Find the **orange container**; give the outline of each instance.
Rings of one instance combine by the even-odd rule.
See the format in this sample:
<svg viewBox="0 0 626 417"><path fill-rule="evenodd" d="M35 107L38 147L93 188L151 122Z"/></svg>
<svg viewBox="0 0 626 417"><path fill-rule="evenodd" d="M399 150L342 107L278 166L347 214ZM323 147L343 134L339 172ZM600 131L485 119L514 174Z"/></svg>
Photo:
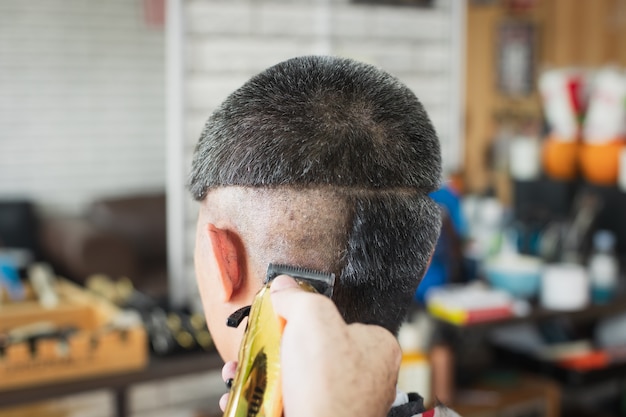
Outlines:
<svg viewBox="0 0 626 417"><path fill-rule="evenodd" d="M563 367L583 372L607 367L610 361L607 353L603 351L595 351L558 360L558 364Z"/></svg>
<svg viewBox="0 0 626 417"><path fill-rule="evenodd" d="M553 179L562 180L572 180L578 175L578 154L580 145L577 140L565 140L553 134L546 138L543 145L542 154L543 167L546 174Z"/></svg>
<svg viewBox="0 0 626 417"><path fill-rule="evenodd" d="M580 147L579 158L582 173L584 178L590 182L599 185L612 185L616 184L619 173L619 155L621 150L624 146L624 140L613 140L603 143L585 143Z"/></svg>

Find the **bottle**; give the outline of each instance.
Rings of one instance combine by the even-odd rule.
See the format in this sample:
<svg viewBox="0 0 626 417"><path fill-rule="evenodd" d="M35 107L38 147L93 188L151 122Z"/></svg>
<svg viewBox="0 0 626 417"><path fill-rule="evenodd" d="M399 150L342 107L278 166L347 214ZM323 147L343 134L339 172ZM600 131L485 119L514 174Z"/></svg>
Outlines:
<svg viewBox="0 0 626 417"><path fill-rule="evenodd" d="M589 259L588 270L590 280L592 301L597 304L607 303L613 298L618 284L619 274L619 267L615 252L615 237L612 232L605 230L598 230L593 237L593 251Z"/></svg>
<svg viewBox="0 0 626 417"><path fill-rule="evenodd" d="M438 343L431 347L429 357L432 370L432 395L436 398L438 402L444 405L451 406L454 399L455 389L454 354L450 345L442 343Z"/></svg>
<svg viewBox="0 0 626 417"><path fill-rule="evenodd" d="M426 405L430 401L431 389L431 370L427 355L423 352L420 334L418 326L412 322L405 322L399 330L398 339L402 352L402 357L398 379L398 389L406 393L415 392L422 396Z"/></svg>

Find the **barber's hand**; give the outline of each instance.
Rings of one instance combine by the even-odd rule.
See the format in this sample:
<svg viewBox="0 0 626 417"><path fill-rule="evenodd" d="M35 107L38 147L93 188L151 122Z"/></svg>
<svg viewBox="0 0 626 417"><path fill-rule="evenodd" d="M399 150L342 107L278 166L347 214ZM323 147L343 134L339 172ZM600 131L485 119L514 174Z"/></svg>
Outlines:
<svg viewBox="0 0 626 417"><path fill-rule="evenodd" d="M325 415L339 417L345 416L376 417L386 416L395 398L397 377L401 358L401 351L395 337L383 327L359 324L346 324L330 299L324 296L303 291L291 277L278 276L271 285L272 303L277 314L286 320L281 347L281 362L283 389L284 417L317 417ZM224 367L222 374L225 380L234 377L236 364L230 361ZM227 400L225 395L219 402L223 410Z"/></svg>

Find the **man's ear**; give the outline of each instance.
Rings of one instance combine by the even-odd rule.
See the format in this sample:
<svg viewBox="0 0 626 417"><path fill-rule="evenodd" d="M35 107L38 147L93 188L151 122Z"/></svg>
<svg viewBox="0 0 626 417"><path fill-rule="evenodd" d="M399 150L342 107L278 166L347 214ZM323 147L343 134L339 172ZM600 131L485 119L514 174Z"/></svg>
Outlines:
<svg viewBox="0 0 626 417"><path fill-rule="evenodd" d="M243 247L237 234L225 229L221 229L210 223L209 222L208 227L209 236L219 271L219 278L223 292L223 299L225 302L230 300L242 282L242 275L243 269L241 264L244 260Z"/></svg>
<svg viewBox="0 0 626 417"><path fill-rule="evenodd" d="M434 256L435 250L435 249L434 247L430 254L430 256L427 263L427 267L429 267L432 262Z"/></svg>

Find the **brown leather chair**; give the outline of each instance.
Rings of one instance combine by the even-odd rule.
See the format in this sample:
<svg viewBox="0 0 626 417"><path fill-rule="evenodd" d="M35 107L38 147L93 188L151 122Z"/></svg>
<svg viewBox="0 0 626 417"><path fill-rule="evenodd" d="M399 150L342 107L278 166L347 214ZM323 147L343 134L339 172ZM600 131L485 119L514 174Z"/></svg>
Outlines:
<svg viewBox="0 0 626 417"><path fill-rule="evenodd" d="M167 249L166 226L166 202L164 193L140 195L105 198L92 202L82 217L49 219L42 222L41 243L44 255L59 274L82 284L92 274L105 274L114 279L127 276L138 290L154 297L161 298L167 296Z"/></svg>

